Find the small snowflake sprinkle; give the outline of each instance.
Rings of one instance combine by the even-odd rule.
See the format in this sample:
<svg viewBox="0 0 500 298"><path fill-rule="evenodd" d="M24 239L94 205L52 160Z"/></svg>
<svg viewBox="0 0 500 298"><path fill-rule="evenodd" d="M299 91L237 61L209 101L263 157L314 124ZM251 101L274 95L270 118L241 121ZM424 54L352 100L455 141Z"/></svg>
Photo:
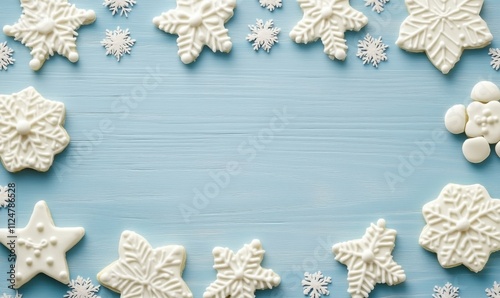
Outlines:
<svg viewBox="0 0 500 298"><path fill-rule="evenodd" d="M377 12L378 13L382 13L380 12L384 11L384 5L390 1L391 0L365 0L365 6L372 6L372 10Z"/></svg>
<svg viewBox="0 0 500 298"><path fill-rule="evenodd" d="M117 59L118 62L120 59L124 54L130 54L131 48L135 44L136 40L130 38L130 34L129 29L122 30L118 26L117 29L113 31L109 30L106 30L106 38L100 42L106 49L106 55L110 55L110 54L114 55Z"/></svg>
<svg viewBox="0 0 500 298"><path fill-rule="evenodd" d="M89 278L85 279L79 275L76 279L70 281L67 287L71 288L71 291L67 291L67 294L64 295L64 298L101 298L96 295L100 288L100 285L95 286Z"/></svg>
<svg viewBox="0 0 500 298"><path fill-rule="evenodd" d="M112 13L112 15L114 15L120 10L120 15L121 17L124 13L127 18L130 11L131 13L132 7L137 2L134 0L104 0L103 5L109 7L109 9Z"/></svg>
<svg viewBox="0 0 500 298"><path fill-rule="evenodd" d="M311 274L307 272L304 275L304 279L302 280L302 284L304 291L303 290L304 295L309 295L310 298L319 298L323 295L329 295L328 284L332 283L331 282L331 277L325 277L321 271Z"/></svg>
<svg viewBox="0 0 500 298"><path fill-rule="evenodd" d="M5 293L2 293L4 294L0 297L3 298L22 298L22 294L16 293L15 296L9 295Z"/></svg>
<svg viewBox="0 0 500 298"><path fill-rule="evenodd" d="M8 194L8 187L6 186L4 187L0 186L0 207L4 207L5 208L9 204L10 198Z"/></svg>
<svg viewBox="0 0 500 298"><path fill-rule="evenodd" d="M491 56L491 60L490 64L492 67L494 69L498 71L500 68L500 48L490 48L489 51L489 55Z"/></svg>
<svg viewBox="0 0 500 298"><path fill-rule="evenodd" d="M388 59L385 52L387 49L389 47L382 42L382 36L377 39L373 38L370 34L367 34L363 40L358 40L358 51L356 56L362 59L364 64L371 63L374 67L378 67L379 63Z"/></svg>
<svg viewBox="0 0 500 298"><path fill-rule="evenodd" d="M264 7L270 11L272 11L276 8L278 8L282 7L282 0L259 0L261 7Z"/></svg>
<svg viewBox="0 0 500 298"><path fill-rule="evenodd" d="M249 25L249 29L250 29L252 33L247 35L246 40L253 43L253 49L257 51L261 48L269 52L271 48L274 44L278 42L278 38L277 36L281 30L280 28L274 27L273 20L267 20L264 25L263 19L257 19L255 25Z"/></svg>
<svg viewBox="0 0 500 298"><path fill-rule="evenodd" d="M457 287L452 287L454 286L450 283L446 283L444 287L441 287L435 286L433 290L434 292L435 293L431 296L434 298L460 298L459 293L459 288Z"/></svg>
<svg viewBox="0 0 500 298"><path fill-rule="evenodd" d="M7 42L2 42L4 43L0 43L0 70L7 70L8 65L13 65L15 61L16 60L12 58L13 50L7 46Z"/></svg>
<svg viewBox="0 0 500 298"><path fill-rule="evenodd" d="M495 281L493 285L493 288L489 288L485 290L488 298L500 298L500 284L499 284Z"/></svg>

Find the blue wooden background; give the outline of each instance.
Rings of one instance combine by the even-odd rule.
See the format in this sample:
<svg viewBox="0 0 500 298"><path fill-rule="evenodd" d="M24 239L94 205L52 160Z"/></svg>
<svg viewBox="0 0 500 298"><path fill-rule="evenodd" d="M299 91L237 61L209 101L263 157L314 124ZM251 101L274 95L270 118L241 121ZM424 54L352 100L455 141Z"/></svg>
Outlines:
<svg viewBox="0 0 500 298"><path fill-rule="evenodd" d="M500 254L493 254L484 270L476 275L464 267L442 269L435 256L418 246L418 238L424 223L421 213L423 204L435 198L447 183L482 183L494 197L500 197L498 178L500 159L493 155L481 165L470 165L461 155L461 145L465 137L448 134L443 126L443 115L452 104L468 103L471 89L479 80L491 80L499 84L498 75L489 65L488 49L466 51L457 65L447 77L433 67L424 54L407 53L395 45L400 25L408 13L402 1L392 0L380 16L365 6L363 0L352 0L352 6L369 16L369 25L360 32L347 33L349 49L346 62L331 61L323 53L322 44L296 45L287 35L303 14L295 1L285 0L283 8L272 13L260 7L257 0L239 0L235 15L226 25L234 44L231 54L213 54L206 48L196 63L186 66L177 57L176 37L163 33L152 24L153 17L175 6L175 1L139 0L128 18L113 15L99 1L73 0L78 7L97 11L97 22L79 29L78 46L80 62L72 64L60 56L52 57L38 73L29 69L29 49L0 33L0 42L6 41L15 51L16 64L0 74L0 94L11 94L31 85L47 98L64 102L67 108L66 128L72 139L70 146L57 156L50 172L42 173L26 170L13 175L0 168L0 184L16 182L18 194L18 227L26 224L36 201L46 199L58 226L85 226L87 236L67 254L72 276L95 277L96 273L117 258L120 233L126 229L140 233L155 247L170 244L185 245L188 255L184 278L196 297L202 297L204 290L216 277L211 252L214 246L226 246L236 250L255 238L261 239L266 251L263 267L271 268L281 275L282 283L275 291L257 291L257 297L303 297L300 282L305 271L321 271L333 277L330 297L347 297L347 268L334 260L331 250L333 243L361 237L370 223L385 217L389 227L399 231L394 256L407 272L407 282L394 287L378 285L369 297L431 297L433 286L451 282L460 287L462 297L486 297L483 290L492 285L500 269ZM245 38L256 18L273 19L282 30L279 43L269 53L255 52ZM364 65L356 56L356 43L367 33L382 37L389 47L388 60L377 69ZM119 63L100 46L106 29L128 28L137 42L131 53ZM61 298L68 287L41 275L20 289L24 298ZM486 0L482 14L494 36L500 38L500 1ZM18 0L2 0L0 7L0 25L13 24L21 13ZM212 176L235 164L239 164L239 173L231 176L228 185L214 190ZM284 110L291 115L283 129L270 131L270 119ZM7 249L0 249L0 290L6 291ZM194 204L195 192L210 188L212 198ZM115 298L120 296L104 288L98 294L103 298ZM397 175L401 178L393 186L386 182L387 175ZM0 210L0 226L7 226L6 210ZM197 211L187 218L180 210L187 208ZM491 46L500 47L496 37Z"/></svg>

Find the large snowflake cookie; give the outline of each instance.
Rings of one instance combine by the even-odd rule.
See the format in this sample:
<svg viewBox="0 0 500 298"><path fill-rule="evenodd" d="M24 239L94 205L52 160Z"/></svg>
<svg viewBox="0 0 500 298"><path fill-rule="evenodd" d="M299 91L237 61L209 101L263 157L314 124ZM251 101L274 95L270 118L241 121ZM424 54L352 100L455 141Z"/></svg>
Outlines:
<svg viewBox="0 0 500 298"><path fill-rule="evenodd" d="M95 12L91 10L78 9L73 5L69 4L67 0L40 0L36 1L28 0L21 0L21 5L23 9L23 13L17 23L11 26L4 26L3 30L6 35L11 36L18 40L31 49L32 60L29 63L30 67L35 71L40 69L46 60L56 52L57 53L66 57L72 62L76 62L80 59L76 49L76 36L78 35L76 31L81 25L85 25L93 23L96 18Z"/></svg>
<svg viewBox="0 0 500 298"><path fill-rule="evenodd" d="M362 238L345 242L335 244L332 249L336 260L347 266L349 287L348 291L353 298L358 298L367 297L377 283L385 283L389 285L395 285L406 281L406 276L401 266L393 260L392 251L395 245L396 230L386 228L386 223L384 219L379 219L376 225L372 223L365 233Z"/></svg>
<svg viewBox="0 0 500 298"><path fill-rule="evenodd" d="M425 52L435 67L446 75L455 65L459 61L464 49L475 49L482 48L490 44L493 37L485 21L479 16L484 0L470 0L454 1L432 0L406 0L406 4L410 14L406 19L401 26L399 37L396 43L401 48L411 52Z"/></svg>
<svg viewBox="0 0 500 298"><path fill-rule="evenodd" d="M500 90L494 83L487 81L482 81L475 85L471 93L472 102L466 107L461 104L452 106L447 112L445 116L445 126L451 133L456 134L465 133L469 138L464 143L462 149L465 158L470 162L475 163L479 163L485 160L491 154L490 144L496 144L496 152L500 157Z"/></svg>
<svg viewBox="0 0 500 298"><path fill-rule="evenodd" d="M348 0L298 0L300 6L304 13L302 20L294 27L290 33L291 39L298 43L309 43L321 39L324 46L324 53L328 55L330 59L345 60L347 53L347 46L344 37L345 30L354 30L358 31L368 23L368 19L365 15L351 7Z"/></svg>
<svg viewBox="0 0 500 298"><path fill-rule="evenodd" d="M78 243L84 235L85 231L80 227L63 228L55 226L49 209L45 201L39 201L35 206L28 224L25 228L15 229L0 229L0 242L9 249L14 250L16 255L15 272L10 275L10 278L14 279L14 288L19 288L30 280L39 273L43 273L60 282L66 284L70 283L70 278L68 266L66 259L66 252Z"/></svg>
<svg viewBox="0 0 500 298"><path fill-rule="evenodd" d="M149 243L143 237L136 233L129 231L124 231L121 235L119 246L119 259L109 265L97 274L97 278L100 283L106 287L116 292L121 293L121 297L162 298L192 298L193 296L190 290L182 278L182 273L185 267L186 255L184 247L177 245L169 245L153 249Z"/></svg>
<svg viewBox="0 0 500 298"><path fill-rule="evenodd" d="M449 268L463 264L472 271L477 272L481 271L487 263L490 254L500 249L500 200L492 199L485 188L480 185L469 185L447 184L436 199L424 205L423 210L423 215L427 224L421 233L419 241L420 245L429 251L437 253L438 260L442 267Z"/></svg>
<svg viewBox="0 0 500 298"><path fill-rule="evenodd" d="M255 290L271 289L279 285L281 280L279 275L269 269L262 268L261 265L265 252L262 248L260 240L253 240L250 244L246 244L236 254L228 248L218 247L214 248L213 252L214 258L214 268L218 271L216 280L208 287L203 295L203 298L254 297Z"/></svg>
<svg viewBox="0 0 500 298"><path fill-rule="evenodd" d="M194 62L199 56L205 44L214 52L219 51L228 53L232 48L232 43L227 30L224 25L233 15L236 4L236 0L177 0L177 7L158 16L153 19L153 23L160 29L168 33L178 35L177 43L179 48L178 53L183 63L188 64Z"/></svg>
<svg viewBox="0 0 500 298"><path fill-rule="evenodd" d="M3 164L8 171L15 172L28 168L43 172L47 171L53 163L54 155L64 150L70 140L69 136L63 127L65 116L65 108L63 103L48 100L44 98L31 86L17 93L10 95L0 95L0 123L2 127L0 131L0 155Z"/></svg>

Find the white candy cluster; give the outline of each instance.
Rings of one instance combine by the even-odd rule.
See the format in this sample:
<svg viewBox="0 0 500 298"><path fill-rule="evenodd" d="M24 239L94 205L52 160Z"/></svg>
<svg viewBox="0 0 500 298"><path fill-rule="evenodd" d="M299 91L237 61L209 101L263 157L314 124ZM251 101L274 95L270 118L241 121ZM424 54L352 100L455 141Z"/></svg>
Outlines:
<svg viewBox="0 0 500 298"><path fill-rule="evenodd" d="M487 81L482 81L475 85L471 93L472 102L467 107L461 104L451 107L447 112L445 116L445 123L446 127L451 133L456 134L465 133L468 138L464 143L462 147L463 154L468 161L472 163L480 163L486 159L491 153L490 145L494 143L496 153L500 158L500 89L494 83Z"/></svg>

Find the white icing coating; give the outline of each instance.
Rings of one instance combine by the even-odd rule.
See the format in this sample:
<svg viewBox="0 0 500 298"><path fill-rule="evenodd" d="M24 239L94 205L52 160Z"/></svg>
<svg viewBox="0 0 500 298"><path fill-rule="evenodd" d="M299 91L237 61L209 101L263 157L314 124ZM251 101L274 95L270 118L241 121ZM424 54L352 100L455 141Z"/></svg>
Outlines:
<svg viewBox="0 0 500 298"><path fill-rule="evenodd" d="M0 155L3 164L6 169L11 172L16 172L26 168L30 168L43 172L47 171L53 163L54 155L64 150L69 143L70 138L63 126L65 118L65 108L63 103L48 100L44 98L31 86L19 92L11 95L0 95L0 122L2 129L0 132Z"/></svg>
<svg viewBox="0 0 500 298"><path fill-rule="evenodd" d="M452 106L446 113L445 116L445 125L448 131L454 134L464 133L465 129L466 123L468 119L465 106L461 104Z"/></svg>
<svg viewBox="0 0 500 298"><path fill-rule="evenodd" d="M438 260L442 267L447 268L458 266L463 264L473 272L480 272L486 264L491 253L500 250L500 200L491 198L486 189L481 184L469 185L448 184L441 192L438 198L424 205L423 210L423 215L427 224L423 229L419 241L420 245L429 251L437 253Z"/></svg>
<svg viewBox="0 0 500 298"><path fill-rule="evenodd" d="M490 144L494 144L500 141L500 101L492 101L485 104L480 102L472 102L467 108L467 114L469 118L465 128L465 132L468 137L474 137L483 136Z"/></svg>
<svg viewBox="0 0 500 298"><path fill-rule="evenodd" d="M469 162L474 163L480 163L487 159L491 152L490 145L484 137L476 137L465 140L462 147L462 151L464 156Z"/></svg>
<svg viewBox="0 0 500 298"><path fill-rule="evenodd" d="M213 52L219 51L228 53L232 48L232 43L227 30L224 25L233 15L233 11L236 5L236 0L221 0L217 1L207 0L177 0L177 7L162 14L153 19L153 23L160 29L167 33L179 35L177 42L179 49L178 53L183 63L188 64L193 62L197 59L206 44Z"/></svg>
<svg viewBox="0 0 500 298"><path fill-rule="evenodd" d="M56 280L65 284L69 283L69 271L66 259L66 252L79 242L84 235L85 231L82 227L68 228L63 228L55 226L49 209L45 201L39 201L35 206L29 222L26 227L15 230L15 234L11 234L9 229L0 229L0 242L8 248L11 249L12 235L17 236L15 249L17 256L15 267L15 281L14 288L19 288L39 273L43 273ZM55 243L48 239L57 239Z"/></svg>
<svg viewBox="0 0 500 298"><path fill-rule="evenodd" d="M471 93L471 97L473 100L482 102L486 103L492 101L499 101L500 99L500 90L497 85L489 81L481 81L474 86L472 91Z"/></svg>
<svg viewBox="0 0 500 298"><path fill-rule="evenodd" d="M482 8L484 0L451 1L435 0L406 0L406 5L410 14L401 25L399 37L396 43L401 48L411 52L425 52L435 67L446 75L455 65L459 61L464 49L475 49L482 48L490 44L493 37L485 21L481 18L479 14Z"/></svg>
<svg viewBox="0 0 500 298"><path fill-rule="evenodd" d="M335 244L332 249L336 260L347 266L349 286L348 291L353 298L367 298L377 283L385 283L389 285L395 285L406 281L406 276L401 266L396 263L393 259L392 252L395 246L396 230L386 228L386 223L384 219L379 219L376 225L372 223L365 233L362 238L345 242Z"/></svg>
<svg viewBox="0 0 500 298"><path fill-rule="evenodd" d="M11 26L4 26L3 30L6 35L11 36L18 40L31 49L32 60L28 63L33 70L39 70L47 59L55 53L65 56L72 62L76 62L79 58L76 47L76 30L82 25L92 24L96 18L95 12L91 10L78 9L73 5L69 4L67 0L39 0L35 2L31 0L21 0L21 5L23 12L18 22Z"/></svg>
<svg viewBox="0 0 500 298"><path fill-rule="evenodd" d="M102 285L118 293L123 297L162 298L192 298L193 296L190 290L181 277L185 266L186 256L184 247L177 245L169 245L153 249L149 243L143 237L136 233L129 231L124 231L121 235L119 246L119 259L115 261L98 273L97 278Z"/></svg>
<svg viewBox="0 0 500 298"><path fill-rule="evenodd" d="M495 147L495 151L498 157L500 157L500 142L498 143L497 143Z"/></svg>
<svg viewBox="0 0 500 298"><path fill-rule="evenodd" d="M250 244L246 244L236 254L228 248L218 247L214 248L213 252L214 258L214 267L217 271L217 280L208 287L203 295L203 298L240 297L254 297L255 290L259 290L270 289L279 285L281 281L281 277L270 269L265 269L260 266L265 253L259 240L253 240Z"/></svg>
<svg viewBox="0 0 500 298"><path fill-rule="evenodd" d="M321 1L313 0L297 0L304 14L302 20L294 27L290 33L291 39L298 43L302 43L306 44L321 39L324 46L324 53L328 55L330 59L346 60L347 52L347 46L344 37L344 33L348 30L353 30L358 31L368 23L367 17L362 13L356 10L351 7L348 0L325 0Z"/></svg>

